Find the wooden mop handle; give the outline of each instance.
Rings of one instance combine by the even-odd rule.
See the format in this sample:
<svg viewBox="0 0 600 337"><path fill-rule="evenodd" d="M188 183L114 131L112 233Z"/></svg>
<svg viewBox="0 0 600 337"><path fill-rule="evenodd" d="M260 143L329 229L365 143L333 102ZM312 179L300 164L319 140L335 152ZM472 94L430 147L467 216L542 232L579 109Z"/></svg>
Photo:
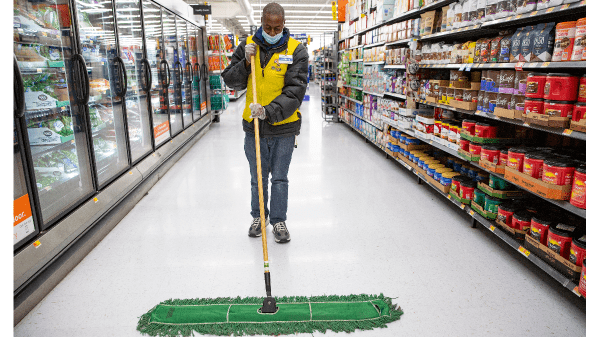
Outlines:
<svg viewBox="0 0 600 337"><path fill-rule="evenodd" d="M266 221L264 211L264 204L263 185L262 176L261 155L260 148L259 125L259 118L254 118L255 141L256 155L257 168L258 190L260 208L261 226L263 253L265 272L269 272L268 265L268 256L266 236ZM255 72L256 65L253 59L251 62L252 89L253 99L253 103L257 103L256 81Z"/></svg>

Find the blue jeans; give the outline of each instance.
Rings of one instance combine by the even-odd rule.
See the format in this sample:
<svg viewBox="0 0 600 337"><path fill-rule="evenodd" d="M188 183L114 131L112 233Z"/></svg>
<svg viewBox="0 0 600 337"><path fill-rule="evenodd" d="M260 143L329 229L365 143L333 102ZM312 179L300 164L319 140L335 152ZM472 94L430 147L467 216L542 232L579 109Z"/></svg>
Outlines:
<svg viewBox="0 0 600 337"><path fill-rule="evenodd" d="M261 161L263 188L265 211L265 219L270 215L270 223L273 224L287 220L288 194L288 173L295 142L295 136L287 137L269 137L260 139ZM254 134L246 133L244 147L245 153L249 163L251 175L251 214L253 218L260 217L260 209L258 191L255 139ZM270 214L268 204L268 182L269 174L271 174L271 189Z"/></svg>

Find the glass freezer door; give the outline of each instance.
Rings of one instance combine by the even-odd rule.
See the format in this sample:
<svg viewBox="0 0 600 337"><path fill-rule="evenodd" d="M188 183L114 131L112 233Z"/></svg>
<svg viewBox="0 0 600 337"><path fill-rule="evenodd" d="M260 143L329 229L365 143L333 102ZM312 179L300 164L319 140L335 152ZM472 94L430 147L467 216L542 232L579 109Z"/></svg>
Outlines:
<svg viewBox="0 0 600 337"><path fill-rule="evenodd" d="M168 103L170 115L171 134L172 138L183 130L182 113L182 103L181 90L182 82L181 73L183 70L183 65L179 61L177 41L177 35L175 15L170 13L163 9L162 20L163 18L163 28L164 46L165 52L164 59L167 63L170 80L168 91Z"/></svg>
<svg viewBox="0 0 600 337"><path fill-rule="evenodd" d="M176 18L177 25L177 34L179 57L179 62L183 67L183 73L179 73L182 77L181 91L183 120L184 128L186 128L192 124L192 106L191 77L192 65L189 59L188 39L187 26L187 21L179 17Z"/></svg>
<svg viewBox="0 0 600 337"><path fill-rule="evenodd" d="M208 60L208 43L207 36L205 28L197 28L197 39L198 57L200 65L200 81L201 103L201 116L205 116L209 111L210 106L207 101L210 99L210 92L207 87L207 81L209 80L208 65L207 66Z"/></svg>
<svg viewBox="0 0 600 337"><path fill-rule="evenodd" d="M13 21L14 29L14 52L21 77L20 85L15 87L15 93L22 93L24 101L23 111L27 130L22 137L27 138L24 146L33 166L34 187L41 218L40 230L44 230L68 212L94 193L91 163L84 115L77 102L83 100L85 81L82 76L73 76L73 72L82 75L85 69L82 60L73 54L73 32L71 28L71 14L68 2L47 0L15 0Z"/></svg>
<svg viewBox="0 0 600 337"><path fill-rule="evenodd" d="M188 22L187 27L188 35L189 59L192 69L191 83L192 103L192 109L193 121L197 121L201 116L200 103L201 105L202 98L200 90L200 64L198 58L197 37L196 33L197 31L197 27Z"/></svg>
<svg viewBox="0 0 600 337"><path fill-rule="evenodd" d="M14 82L17 89L14 93L13 143L14 152L13 159L13 201L13 246L15 250L22 246L30 239L39 233L38 224L38 220L34 207L33 190L31 184L29 166L27 163L25 150L23 142L23 134L26 129L23 121L24 101L24 93L22 89L22 78L15 57L14 62Z"/></svg>
<svg viewBox="0 0 600 337"><path fill-rule="evenodd" d="M170 131L167 86L168 77L166 67L161 71L161 60L164 60L161 15L160 7L147 0L142 0L143 9L146 55L151 71L151 82L148 94L152 116L155 149L170 139Z"/></svg>
<svg viewBox="0 0 600 337"><path fill-rule="evenodd" d="M147 64L144 60L144 56L141 17L141 11L139 5L139 0L132 0L125 2L118 0L115 4L117 15L118 42L120 50L120 55L124 63L127 79L127 92L125 98L125 105L127 120L129 144L132 162L135 162L152 151L150 120L147 99L147 88L143 87L147 83L145 73ZM150 19L159 16L150 14Z"/></svg>
<svg viewBox="0 0 600 337"><path fill-rule="evenodd" d="M77 0L75 3L81 49L88 73L89 81L89 100L87 104L90 118L96 171L99 189L111 181L126 170L129 166L123 109L123 97L126 90L123 74L124 70L124 62L118 55L113 18L113 9L111 1L98 2L94 0ZM117 19L124 21L136 21L136 19L130 17Z"/></svg>

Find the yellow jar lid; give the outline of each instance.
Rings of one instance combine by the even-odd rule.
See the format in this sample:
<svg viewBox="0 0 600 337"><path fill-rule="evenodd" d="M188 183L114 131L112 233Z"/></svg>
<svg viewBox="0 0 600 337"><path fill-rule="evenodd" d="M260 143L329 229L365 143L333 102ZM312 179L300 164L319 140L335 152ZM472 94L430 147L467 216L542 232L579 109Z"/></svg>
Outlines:
<svg viewBox="0 0 600 337"><path fill-rule="evenodd" d="M434 164L432 165L428 165L429 169L434 170L436 170L440 168L444 168L445 166L442 164Z"/></svg>
<svg viewBox="0 0 600 337"><path fill-rule="evenodd" d="M442 177L447 178L453 178L455 176L460 175L460 173L456 172L447 172L442 174Z"/></svg>
<svg viewBox="0 0 600 337"><path fill-rule="evenodd" d="M443 168L436 169L435 171L438 173L445 173L454 171L450 168L443 167Z"/></svg>

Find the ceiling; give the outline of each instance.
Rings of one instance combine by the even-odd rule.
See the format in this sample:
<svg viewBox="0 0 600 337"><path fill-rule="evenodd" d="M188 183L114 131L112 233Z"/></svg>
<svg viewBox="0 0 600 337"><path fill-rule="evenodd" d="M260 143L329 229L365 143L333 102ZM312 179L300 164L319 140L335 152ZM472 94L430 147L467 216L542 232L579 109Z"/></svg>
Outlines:
<svg viewBox="0 0 600 337"><path fill-rule="evenodd" d="M275 1L284 7L286 22L285 26L289 29L292 34L305 33L310 35L317 36L326 32L331 32L337 30L336 21L332 20L331 0L280 0ZM250 33L250 24L242 5L239 5L245 0L209 0L208 3L212 5L213 11L212 20L206 21L209 28L209 33L220 33L235 34L241 36ZM260 27L262 8L272 0L248 0L253 12L253 17L257 25ZM194 0L183 0L189 4L205 3L204 1Z"/></svg>

